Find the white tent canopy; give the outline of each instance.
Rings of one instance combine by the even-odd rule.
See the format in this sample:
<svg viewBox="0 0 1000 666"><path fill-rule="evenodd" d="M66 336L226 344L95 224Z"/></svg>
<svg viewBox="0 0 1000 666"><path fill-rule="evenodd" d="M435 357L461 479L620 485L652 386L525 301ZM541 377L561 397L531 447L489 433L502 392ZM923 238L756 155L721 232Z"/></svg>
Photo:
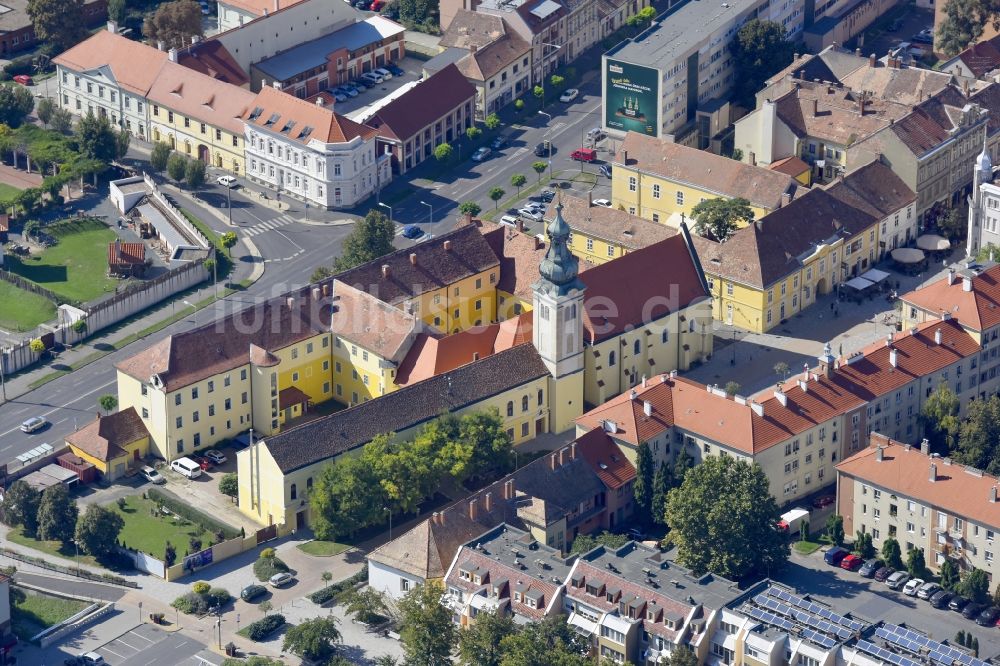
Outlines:
<svg viewBox="0 0 1000 666"><path fill-rule="evenodd" d="M943 251L949 249L951 245L950 241L937 234L926 234L921 236L916 240L917 247L923 250L934 251Z"/></svg>
<svg viewBox="0 0 1000 666"><path fill-rule="evenodd" d="M922 250L911 248L898 248L892 251L891 255L894 260L900 263L909 264L919 263L925 259L925 255Z"/></svg>
<svg viewBox="0 0 1000 666"><path fill-rule="evenodd" d="M876 269L873 268L862 274L860 277L875 283L881 282L890 276L887 272Z"/></svg>
<svg viewBox="0 0 1000 666"><path fill-rule="evenodd" d="M850 287L859 291L862 291L874 285L875 283L862 277L855 277L845 283L845 286Z"/></svg>

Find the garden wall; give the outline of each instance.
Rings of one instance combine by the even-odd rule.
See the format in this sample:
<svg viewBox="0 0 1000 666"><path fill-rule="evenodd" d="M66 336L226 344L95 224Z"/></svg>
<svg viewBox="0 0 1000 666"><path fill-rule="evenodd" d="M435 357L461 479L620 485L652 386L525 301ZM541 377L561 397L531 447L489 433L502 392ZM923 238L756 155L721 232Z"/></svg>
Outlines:
<svg viewBox="0 0 1000 666"><path fill-rule="evenodd" d="M132 561L136 569L162 578L165 577L165 572L166 568L164 562L154 557L143 552L126 548L119 548L119 552L129 557Z"/></svg>
<svg viewBox="0 0 1000 666"><path fill-rule="evenodd" d="M168 581L173 581L201 570L208 566L256 548L258 544L256 534L245 537L240 536L218 543L194 556L188 556L185 560L170 567L166 567L164 578ZM207 564L192 567L191 563L196 559L203 561L207 560Z"/></svg>

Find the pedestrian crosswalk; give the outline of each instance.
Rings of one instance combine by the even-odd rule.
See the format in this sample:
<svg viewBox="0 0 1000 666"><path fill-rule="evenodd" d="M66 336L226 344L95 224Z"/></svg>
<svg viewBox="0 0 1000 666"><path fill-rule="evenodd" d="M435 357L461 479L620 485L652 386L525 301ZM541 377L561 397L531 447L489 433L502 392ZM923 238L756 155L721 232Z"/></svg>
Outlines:
<svg viewBox="0 0 1000 666"><path fill-rule="evenodd" d="M279 217L244 228L243 233L247 236L253 236L296 222L296 220L287 215L281 215Z"/></svg>

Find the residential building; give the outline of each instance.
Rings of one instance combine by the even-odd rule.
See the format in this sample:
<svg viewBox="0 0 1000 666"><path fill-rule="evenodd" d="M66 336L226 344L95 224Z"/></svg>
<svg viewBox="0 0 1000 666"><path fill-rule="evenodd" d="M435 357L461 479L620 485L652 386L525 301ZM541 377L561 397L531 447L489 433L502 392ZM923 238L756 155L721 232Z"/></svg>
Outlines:
<svg viewBox="0 0 1000 666"><path fill-rule="evenodd" d="M948 559L964 572L975 568L985 571L991 579L995 579L996 534L1000 531L1000 506L997 502L997 479L978 469L958 464L949 458L930 453L926 439L920 447L908 445L873 432L868 447L837 465L838 513L844 517L844 528L847 533L863 532L870 534L877 549L890 536L898 541L904 558L912 548L923 548L927 565L935 572Z"/></svg>
<svg viewBox="0 0 1000 666"><path fill-rule="evenodd" d="M973 175L972 192L968 200L968 219L966 245L966 256L972 261L983 251L1000 250L1000 196L1000 188L993 183L993 166L986 146L976 159Z"/></svg>
<svg viewBox="0 0 1000 666"><path fill-rule="evenodd" d="M900 296L902 323L905 328L941 319L950 319L962 327L984 349L983 370L987 369L988 360L996 359L997 354L989 344L996 340L1000 331L1000 312L995 304L1000 301L1000 265L993 265L984 270L980 267L967 268L959 270L950 269L945 277Z"/></svg>
<svg viewBox="0 0 1000 666"><path fill-rule="evenodd" d="M569 243L570 251L582 261L599 266L634 251L650 246L677 234L677 229L656 223L614 207L595 205L591 196L586 199L563 194L559 199L570 222L572 232ZM553 201L546 212L545 220L554 218L557 203Z"/></svg>
<svg viewBox="0 0 1000 666"><path fill-rule="evenodd" d="M577 439L559 451L537 459L492 484L428 517L406 532L368 553L369 585L396 600L415 586L430 581L442 581L459 548L485 532L504 524L527 534L539 544L567 552L576 536L608 529L631 515L635 469L603 432L595 431Z"/></svg>
<svg viewBox="0 0 1000 666"><path fill-rule="evenodd" d="M38 45L38 41L32 20L28 11L30 0L4 0L3 10L0 14L0 56L9 59L13 58L17 52L27 50ZM91 28L100 24L107 19L107 0L84 0L81 8L83 25L87 28Z"/></svg>
<svg viewBox="0 0 1000 666"><path fill-rule="evenodd" d="M254 181L276 189L279 197L283 194L324 209L352 208L362 202L391 180L390 156L376 153L375 130L355 122L320 105L310 103L272 88L264 88L258 93L243 117L247 167L246 176Z"/></svg>
<svg viewBox="0 0 1000 666"><path fill-rule="evenodd" d="M164 63L146 95L146 102L149 108L152 142L168 142L173 149L194 159L199 159L211 166L224 169L234 174L241 174L245 171L244 153L244 124L242 119L254 102L256 96L247 90L194 71L169 60Z"/></svg>
<svg viewBox="0 0 1000 666"><path fill-rule="evenodd" d="M726 99L737 74L730 52L732 41L739 27L750 18L772 20L781 24L793 40L800 36L806 17L805 4L796 0L776 4L766 0L738 0L718 6L695 2L675 2L640 35L622 42L602 56L602 99L604 114L602 125L606 130L623 134L630 131L673 141L696 148L708 148L721 130L727 128L732 121L731 106L718 103Z"/></svg>
<svg viewBox="0 0 1000 666"><path fill-rule="evenodd" d="M249 68L251 89L256 91L268 85L303 99L334 86L356 79L362 74L402 59L405 55L403 36L405 29L402 25L376 14L311 40L297 44L270 57L253 63Z"/></svg>
<svg viewBox="0 0 1000 666"><path fill-rule="evenodd" d="M798 183L793 177L750 164L746 164L704 151L629 131L612 161L612 203L614 208L623 207L627 212L677 229L683 219L691 218L693 209L701 201L717 198L742 198L747 200L757 219L791 201L798 191Z"/></svg>
<svg viewBox="0 0 1000 666"><path fill-rule="evenodd" d="M479 612L493 612L513 616L518 624L524 624L560 613L568 575L577 555L564 556L560 550L539 542L529 533L503 523L462 546L455 555L444 578L445 592L440 602L452 612L454 622L465 629L471 626Z"/></svg>
<svg viewBox="0 0 1000 666"><path fill-rule="evenodd" d="M147 95L169 55L165 52L119 35L114 24L109 22L107 30L98 32L53 59L56 68L57 94L60 107L78 116L84 116L90 113L108 118L112 124L126 128L136 137L145 140L151 136Z"/></svg>
<svg viewBox="0 0 1000 666"><path fill-rule="evenodd" d="M267 16L272 12L297 4L303 0L217 0L217 32L224 32L243 25L260 17Z"/></svg>
<svg viewBox="0 0 1000 666"><path fill-rule="evenodd" d="M851 243L851 253L845 256L854 258L845 260L849 266L854 265L861 271L867 266L863 263L857 265L858 251L863 255L866 249L871 263L877 263L895 248L908 245L918 237L915 192L884 164L877 160L853 170L846 177L840 177L825 188L828 194L847 205L865 211L876 218L876 240L873 248L870 229L868 243L857 245L856 241ZM872 249L876 250L872 259Z"/></svg>
<svg viewBox="0 0 1000 666"><path fill-rule="evenodd" d="M1000 74L1000 34L974 42L964 50L942 64L939 69L952 74L963 79L975 79L983 81L994 81L996 76Z"/></svg>
<svg viewBox="0 0 1000 666"><path fill-rule="evenodd" d="M462 137L467 129L475 124L475 87L469 83L456 66L452 64L431 75L365 119L365 124L375 129L378 154L391 154L393 173L402 174L423 161L433 158L434 148L442 143L450 143Z"/></svg>
<svg viewBox="0 0 1000 666"><path fill-rule="evenodd" d="M698 576L671 559L671 553L633 542L614 550L601 545L577 558L565 583L563 608L573 629L591 640L594 653L600 655L601 663L662 664L680 646L692 648L700 663L710 663L709 642L718 628L721 610L741 593L736 583L710 573Z"/></svg>
<svg viewBox="0 0 1000 666"><path fill-rule="evenodd" d="M135 473L150 453L150 434L135 408L131 406L112 414L102 416L98 413L97 419L66 436L66 442L73 454L93 465L104 480L110 482L122 477L129 473Z"/></svg>
<svg viewBox="0 0 1000 666"><path fill-rule="evenodd" d="M804 29L803 39L807 48L813 51L818 51L828 46L846 43L859 35L886 13L899 5L899 0L834 0L818 7L813 22Z"/></svg>

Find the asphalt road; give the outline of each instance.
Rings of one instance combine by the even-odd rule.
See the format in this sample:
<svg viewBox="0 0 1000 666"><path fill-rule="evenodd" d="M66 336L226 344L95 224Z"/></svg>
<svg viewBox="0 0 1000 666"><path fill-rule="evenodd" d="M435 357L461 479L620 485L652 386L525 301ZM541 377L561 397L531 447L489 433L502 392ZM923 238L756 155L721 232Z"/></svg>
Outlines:
<svg viewBox="0 0 1000 666"><path fill-rule="evenodd" d="M30 573L19 571L15 573L14 582L30 585L47 590L59 591L68 594L103 601L116 601L125 595L126 590L118 587L81 580Z"/></svg>
<svg viewBox="0 0 1000 666"><path fill-rule="evenodd" d="M144 624L97 649L96 652L104 657L105 661L112 666L195 666L202 663L195 655L207 647L185 635L174 633L166 633L152 625Z"/></svg>

